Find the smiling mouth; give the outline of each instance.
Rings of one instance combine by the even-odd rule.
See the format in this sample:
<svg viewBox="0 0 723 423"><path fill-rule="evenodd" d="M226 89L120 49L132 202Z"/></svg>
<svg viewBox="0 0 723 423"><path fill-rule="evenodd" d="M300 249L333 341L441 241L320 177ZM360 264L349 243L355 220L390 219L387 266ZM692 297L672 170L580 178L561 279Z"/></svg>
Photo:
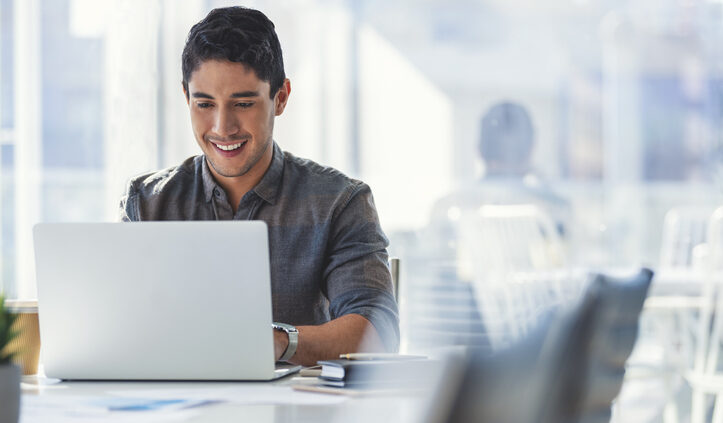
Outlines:
<svg viewBox="0 0 723 423"><path fill-rule="evenodd" d="M226 145L214 143L213 144L218 148L225 151L232 151L237 149L241 147L247 143L247 141L242 141L244 142L233 144L226 144Z"/></svg>

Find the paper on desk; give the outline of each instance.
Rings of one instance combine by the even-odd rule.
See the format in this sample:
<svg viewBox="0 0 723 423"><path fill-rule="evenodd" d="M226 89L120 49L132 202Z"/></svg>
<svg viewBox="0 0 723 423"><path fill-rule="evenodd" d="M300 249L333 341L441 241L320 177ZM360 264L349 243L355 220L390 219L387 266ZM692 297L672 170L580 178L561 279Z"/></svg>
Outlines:
<svg viewBox="0 0 723 423"><path fill-rule="evenodd" d="M340 403L349 399L345 397L329 395L318 393L296 391L289 386L284 386L261 384L246 384L229 387L207 387L196 389L162 389L140 390L110 391L111 395L149 398L156 399L182 398L190 400L224 401L239 404L262 404L285 405L331 405Z"/></svg>
<svg viewBox="0 0 723 423"><path fill-rule="evenodd" d="M177 399L169 399L163 400L143 398L96 396L55 395L22 395L21 400L21 414L20 423L51 422L57 423L94 421L125 422L139 423L150 422L173 422L184 421L199 414L193 407L208 404L208 401Z"/></svg>

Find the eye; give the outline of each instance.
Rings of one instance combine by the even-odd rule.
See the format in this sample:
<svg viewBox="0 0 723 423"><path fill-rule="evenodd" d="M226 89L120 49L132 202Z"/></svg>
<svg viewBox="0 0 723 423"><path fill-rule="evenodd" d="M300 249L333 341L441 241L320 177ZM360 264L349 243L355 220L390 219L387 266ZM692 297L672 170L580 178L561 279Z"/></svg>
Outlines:
<svg viewBox="0 0 723 423"><path fill-rule="evenodd" d="M197 107L203 109L209 108L213 106L213 104L212 103L204 102L199 102L198 104L197 102Z"/></svg>
<svg viewBox="0 0 723 423"><path fill-rule="evenodd" d="M241 102L235 104L236 107L245 108L243 109L252 107L254 103L245 102Z"/></svg>

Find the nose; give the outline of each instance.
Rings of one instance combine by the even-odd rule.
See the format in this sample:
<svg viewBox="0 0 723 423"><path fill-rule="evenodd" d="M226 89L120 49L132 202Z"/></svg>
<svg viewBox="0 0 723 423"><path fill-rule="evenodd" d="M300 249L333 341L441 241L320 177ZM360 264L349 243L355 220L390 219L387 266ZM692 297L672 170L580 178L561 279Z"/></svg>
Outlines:
<svg viewBox="0 0 723 423"><path fill-rule="evenodd" d="M239 132L240 127L240 123L235 114L220 107L215 117L213 131L221 137L229 137Z"/></svg>

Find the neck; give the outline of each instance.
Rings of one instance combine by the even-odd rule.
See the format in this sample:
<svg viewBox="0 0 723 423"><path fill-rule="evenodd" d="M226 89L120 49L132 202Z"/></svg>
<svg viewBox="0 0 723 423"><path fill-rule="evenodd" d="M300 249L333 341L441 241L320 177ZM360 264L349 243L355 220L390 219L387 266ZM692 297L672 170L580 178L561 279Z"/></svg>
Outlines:
<svg viewBox="0 0 723 423"><path fill-rule="evenodd" d="M224 190L234 213L238 210L240 202L244 195L251 190L258 184L269 167L271 163L273 154L273 147L270 145L266 150L261 158L249 171L242 175L233 177L228 177L218 174L213 167L209 165L209 168L215 180Z"/></svg>

